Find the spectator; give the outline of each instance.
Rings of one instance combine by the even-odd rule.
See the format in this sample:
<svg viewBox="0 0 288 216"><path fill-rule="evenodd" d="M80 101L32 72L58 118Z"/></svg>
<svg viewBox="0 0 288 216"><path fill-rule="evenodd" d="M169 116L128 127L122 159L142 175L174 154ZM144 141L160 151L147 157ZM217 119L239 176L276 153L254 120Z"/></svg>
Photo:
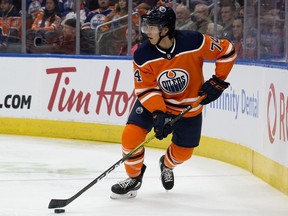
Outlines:
<svg viewBox="0 0 288 216"><path fill-rule="evenodd" d="M89 12L90 12L88 8L87 8L84 0L81 0L80 9L80 21L81 25L83 25L86 19ZM74 10L67 13L62 19L66 20L67 19L72 19L72 18L76 19L76 6L74 3Z"/></svg>
<svg viewBox="0 0 288 216"><path fill-rule="evenodd" d="M272 32L272 42L273 40L272 47L272 54L274 58L283 58L284 56L284 48L283 44L285 44L284 33L284 22L280 22L280 20L278 23L277 21L273 27Z"/></svg>
<svg viewBox="0 0 288 216"><path fill-rule="evenodd" d="M284 55L283 52L284 36L283 38L284 21L281 20L279 14L279 10L272 9L270 10L266 9L262 17L261 18L260 39L261 51L261 58L269 58L280 57Z"/></svg>
<svg viewBox="0 0 288 216"><path fill-rule="evenodd" d="M233 26L234 17L236 14L236 8L235 4L228 4L230 3L225 4L224 3L220 5L220 15L221 21L220 23L223 27L223 37L227 39L231 40L233 33L233 29L232 24Z"/></svg>
<svg viewBox="0 0 288 216"><path fill-rule="evenodd" d="M219 1L220 7L227 5L234 5L235 10L234 15L234 17L242 16L239 14L241 9L241 4L236 0L221 0ZM251 0L253 1L255 0ZM262 1L264 0L260 0Z"/></svg>
<svg viewBox="0 0 288 216"><path fill-rule="evenodd" d="M113 7L110 6L110 0L98 0L99 8L90 12L87 16L87 17L82 27L82 29L96 29L96 27L100 24L102 24L107 15L108 15L113 11Z"/></svg>
<svg viewBox="0 0 288 216"><path fill-rule="evenodd" d="M248 32L247 36L246 36L244 53L244 58L247 59L256 59L257 57L257 46L256 35L254 30L250 31L252 32Z"/></svg>
<svg viewBox="0 0 288 216"><path fill-rule="evenodd" d="M148 11L149 9L157 4L158 0L133 0L133 8L137 10L142 9Z"/></svg>
<svg viewBox="0 0 288 216"><path fill-rule="evenodd" d="M245 44L244 41L243 35L244 29L244 22L243 17L238 16L234 19L233 24L233 35L231 41L234 46L237 53L237 58L240 59L256 59L256 38L255 29L250 28L248 32L245 39ZM244 49L245 46L245 51Z"/></svg>
<svg viewBox="0 0 288 216"><path fill-rule="evenodd" d="M245 20L245 27L246 29L257 28L257 13L255 7L253 5L249 5L244 9L246 9ZM242 16L244 19L244 14L243 12L243 16L240 10L239 16Z"/></svg>
<svg viewBox="0 0 288 216"><path fill-rule="evenodd" d="M236 0L237 4L238 3L240 7L244 6L244 0Z"/></svg>
<svg viewBox="0 0 288 216"><path fill-rule="evenodd" d="M99 8L99 5L97 0L84 0L84 2L89 11L91 11L95 10Z"/></svg>
<svg viewBox="0 0 288 216"><path fill-rule="evenodd" d="M95 29L96 29L98 25L103 24L104 21L106 17L107 16L113 11L114 7L109 5L111 5L111 4L110 0L98 0L99 8L95 10L89 12L85 21L83 25L82 26L80 42L81 40L81 45L80 49L82 54L95 54L95 48L96 50L95 43Z"/></svg>
<svg viewBox="0 0 288 216"><path fill-rule="evenodd" d="M131 50L131 54L133 57L134 53L141 43L140 41L139 28L140 27L134 26L133 25L131 36L132 45ZM128 36L128 27L126 30L126 39L127 43L122 47L121 48L119 54L120 56L127 55L128 55L128 49L127 51L129 41L127 40L129 39Z"/></svg>
<svg viewBox="0 0 288 216"><path fill-rule="evenodd" d="M27 10L26 19L26 28L27 30L31 29L33 23L37 16L41 11L40 9L45 7L45 4L43 0L26 0L26 12Z"/></svg>
<svg viewBox="0 0 288 216"><path fill-rule="evenodd" d="M247 31L246 37L245 40L245 44L244 41L243 35L244 31L244 21L243 17L239 16L234 19L233 24L233 35L231 41L233 44L237 53L237 58L240 59L256 59L256 49L257 45L256 40L256 34L255 29L251 28Z"/></svg>
<svg viewBox="0 0 288 216"><path fill-rule="evenodd" d="M195 9L195 6L198 4L206 4L207 6L212 4L213 2L214 4L214 0L188 0L188 5L187 5L192 13Z"/></svg>
<svg viewBox="0 0 288 216"><path fill-rule="evenodd" d="M238 16L243 17L244 17L244 6L240 6L242 7L239 7Z"/></svg>
<svg viewBox="0 0 288 216"><path fill-rule="evenodd" d="M195 22L192 24L190 29L196 31L197 31L203 34L207 32L208 24L212 22L209 16L209 9L207 5L205 4L200 3L195 5L195 9L193 14L195 19Z"/></svg>
<svg viewBox="0 0 288 216"><path fill-rule="evenodd" d="M56 44L56 48L58 45L58 50L62 53L71 54L75 54L76 50L76 19L71 18L73 19L68 19L64 22L61 36L58 44Z"/></svg>
<svg viewBox="0 0 288 216"><path fill-rule="evenodd" d="M1 0L0 3L0 50L3 51L7 51L7 45L11 43L20 42L21 34L21 17L18 10L14 7L13 2L13 0Z"/></svg>
<svg viewBox="0 0 288 216"><path fill-rule="evenodd" d="M59 14L61 18L66 16L69 13L74 11L74 0L59 0L59 13L61 14Z"/></svg>
<svg viewBox="0 0 288 216"><path fill-rule="evenodd" d="M191 19L190 12L187 6L183 4L178 4L176 7L176 29L181 30L183 30L191 28L192 23L193 23Z"/></svg>
<svg viewBox="0 0 288 216"><path fill-rule="evenodd" d="M58 9L58 0L46 0L46 2L44 10L42 9L40 9L40 11L32 25L32 30L37 31L41 30L44 31L55 31L59 29L61 24L61 18L57 15Z"/></svg>
<svg viewBox="0 0 288 216"><path fill-rule="evenodd" d="M110 29L111 27L116 29L122 26L123 25L127 25L128 23L128 18L124 19L121 19L117 21L116 20L123 16L128 15L128 0L118 0L113 11L108 15L106 17L103 22L104 23L114 20L114 21L114 22L110 25L103 26L101 29L103 31ZM137 15L133 15L132 20L134 25L138 25L139 27L139 18Z"/></svg>
<svg viewBox="0 0 288 216"><path fill-rule="evenodd" d="M62 30L57 32L52 32L50 31L49 33L45 34L45 38L41 38L42 42L28 47L29 51L29 52L36 53L48 53L69 54L75 54L76 50L76 19L72 18L73 19L68 19L63 23Z"/></svg>
<svg viewBox="0 0 288 216"><path fill-rule="evenodd" d="M146 14L152 7L157 5L157 3L160 3L161 5L162 1L160 0L132 0L132 5L133 11L137 12L142 16Z"/></svg>
<svg viewBox="0 0 288 216"><path fill-rule="evenodd" d="M103 24L109 22L109 21L113 21L112 23L102 26L101 29L102 32L109 30L112 30L108 32L105 32L105 37L106 38L102 37L105 42L101 41L101 54L106 54L117 55L119 54L119 50L127 45L126 34L126 30L128 23L128 17L124 18L123 17L123 16L128 15L128 0L117 0L114 10L108 15L107 16L103 22ZM135 26L139 26L140 21L138 15L133 15L132 17L132 21Z"/></svg>
<svg viewBox="0 0 288 216"><path fill-rule="evenodd" d="M37 46L41 46L44 42L48 41L52 41L51 37L56 36L57 36L59 30L61 30L61 18L57 15L58 9L58 0L46 0L45 7L44 9L41 8L36 18L33 23L31 28L27 32L27 48L29 51L29 47L36 45ZM46 38L49 38L49 40L46 40Z"/></svg>
<svg viewBox="0 0 288 216"><path fill-rule="evenodd" d="M27 0L26 2L27 10L27 14L31 16L33 20L34 20L42 7L45 7L45 4L43 0Z"/></svg>
<svg viewBox="0 0 288 216"><path fill-rule="evenodd" d="M232 44L234 44L235 49L237 53L237 58L242 59L243 57L243 23L243 18L239 17L238 17L236 18L235 18L232 25L233 29L233 33L232 40L231 39Z"/></svg>
<svg viewBox="0 0 288 216"><path fill-rule="evenodd" d="M223 28L220 24L216 24L216 34L214 34L214 32L215 24L211 22L212 23L209 23L207 27L207 31L206 34L212 36L214 36L221 39L223 36Z"/></svg>

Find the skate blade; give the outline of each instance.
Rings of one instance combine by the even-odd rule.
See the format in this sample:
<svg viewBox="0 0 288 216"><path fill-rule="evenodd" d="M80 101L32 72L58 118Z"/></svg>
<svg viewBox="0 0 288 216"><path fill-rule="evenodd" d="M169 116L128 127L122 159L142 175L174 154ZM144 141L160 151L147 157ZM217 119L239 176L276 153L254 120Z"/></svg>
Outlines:
<svg viewBox="0 0 288 216"><path fill-rule="evenodd" d="M112 194L110 196L111 199L127 199L136 197L137 193L137 191L131 191L125 194L117 194L112 192Z"/></svg>

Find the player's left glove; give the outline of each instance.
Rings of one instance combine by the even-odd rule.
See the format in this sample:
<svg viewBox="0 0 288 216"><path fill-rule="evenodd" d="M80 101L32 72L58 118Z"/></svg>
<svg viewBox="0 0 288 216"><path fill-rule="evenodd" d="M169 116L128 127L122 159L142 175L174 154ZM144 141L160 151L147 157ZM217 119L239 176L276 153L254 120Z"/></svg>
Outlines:
<svg viewBox="0 0 288 216"><path fill-rule="evenodd" d="M230 84L230 83L224 81L218 78L214 75L212 77L204 83L198 93L199 96L201 96L205 94L207 95L205 99L199 104L204 105L205 105L215 100L220 97L223 92Z"/></svg>
<svg viewBox="0 0 288 216"><path fill-rule="evenodd" d="M154 111L152 115L153 115L153 124L155 135L157 139L162 140L162 139L167 137L172 131L172 126L167 122L170 122L171 119L169 115L168 114L163 112L164 111L157 110L155 111Z"/></svg>

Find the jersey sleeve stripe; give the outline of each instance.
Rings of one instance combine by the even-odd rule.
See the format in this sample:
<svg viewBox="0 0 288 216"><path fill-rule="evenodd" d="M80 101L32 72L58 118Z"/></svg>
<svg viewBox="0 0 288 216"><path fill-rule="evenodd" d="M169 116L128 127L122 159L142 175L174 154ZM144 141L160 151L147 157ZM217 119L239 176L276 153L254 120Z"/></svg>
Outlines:
<svg viewBox="0 0 288 216"><path fill-rule="evenodd" d="M231 58L220 60L215 61L218 63L220 63L231 62L235 60L237 58L237 54L236 54Z"/></svg>
<svg viewBox="0 0 288 216"><path fill-rule="evenodd" d="M232 44L230 42L229 45L227 49L225 54L223 55L226 55L230 53L234 48Z"/></svg>
<svg viewBox="0 0 288 216"><path fill-rule="evenodd" d="M179 108L174 106L175 105L171 106L167 104L166 103L167 107L168 107L172 110L174 110L180 112L184 109L183 108ZM189 111L187 112L191 113L194 112L198 110L202 107L204 106L201 105L196 106L198 107L193 108ZM185 108L187 107L186 105Z"/></svg>
<svg viewBox="0 0 288 216"><path fill-rule="evenodd" d="M188 105L175 104L167 102L166 100L165 103L165 104L173 107L182 108L186 108Z"/></svg>
<svg viewBox="0 0 288 216"><path fill-rule="evenodd" d="M138 97L140 102L143 104L144 102L148 100L152 97L157 95L161 95L159 96L163 95L159 92L160 93L156 92L153 92L155 93L151 93L142 98L140 98Z"/></svg>
<svg viewBox="0 0 288 216"><path fill-rule="evenodd" d="M186 103L190 103L195 101L200 97L198 96L199 97L190 98L186 98L180 101L173 99L165 99L165 101L175 104Z"/></svg>
<svg viewBox="0 0 288 216"><path fill-rule="evenodd" d="M139 89L135 89L135 92L137 95L141 93L150 89L152 88L137 88ZM159 87L155 87L157 88L153 88L156 89L161 89Z"/></svg>
<svg viewBox="0 0 288 216"><path fill-rule="evenodd" d="M138 94L138 93L139 92L135 91L137 95L138 99L139 98L145 95L146 94L148 94L152 92L161 92L161 90L159 89L152 88L154 89L149 89L145 90L142 92Z"/></svg>
<svg viewBox="0 0 288 216"><path fill-rule="evenodd" d="M223 59L229 58L230 57L234 55L236 51L235 52L235 47L231 52L225 55L224 55L219 58L218 59L218 60Z"/></svg>

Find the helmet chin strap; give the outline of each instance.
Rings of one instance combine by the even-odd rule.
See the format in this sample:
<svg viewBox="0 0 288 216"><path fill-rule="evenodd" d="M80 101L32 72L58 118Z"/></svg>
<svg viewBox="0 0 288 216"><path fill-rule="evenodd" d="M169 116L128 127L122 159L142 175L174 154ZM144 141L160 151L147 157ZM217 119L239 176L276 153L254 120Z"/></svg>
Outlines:
<svg viewBox="0 0 288 216"><path fill-rule="evenodd" d="M168 31L164 36L161 36L161 32L159 32L159 38L156 44L158 46L162 39L168 35Z"/></svg>
<svg viewBox="0 0 288 216"><path fill-rule="evenodd" d="M156 44L156 46L158 46L163 38L165 37L163 35L162 37L159 33L159 38Z"/></svg>

